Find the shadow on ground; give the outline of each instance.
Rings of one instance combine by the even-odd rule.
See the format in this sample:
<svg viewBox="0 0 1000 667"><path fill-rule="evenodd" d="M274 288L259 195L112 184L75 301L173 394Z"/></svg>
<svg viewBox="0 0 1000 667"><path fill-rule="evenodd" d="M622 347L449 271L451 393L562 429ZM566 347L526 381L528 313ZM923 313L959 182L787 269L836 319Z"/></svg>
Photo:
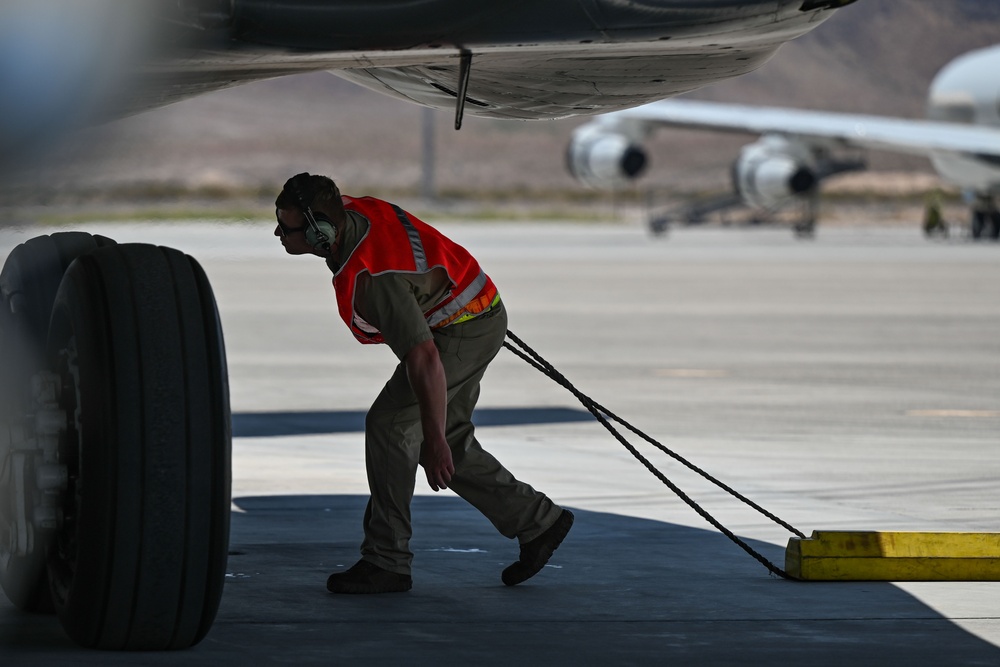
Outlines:
<svg viewBox="0 0 1000 667"><path fill-rule="evenodd" d="M232 415L233 437L267 437L354 432L363 432L366 412L362 411L285 411L281 412L252 412L236 413ZM588 411L576 409L537 407L521 407L517 408L482 408L475 410L473 421L477 427L562 423L586 421L594 419Z"/></svg>
<svg viewBox="0 0 1000 667"><path fill-rule="evenodd" d="M322 664L347 663L464 665L473 664L655 664L710 665L807 663L811 665L958 664L999 664L1000 649L971 635L909 595L888 583L801 583L775 578L731 542L714 532L619 515L576 510L577 523L549 565L531 581L511 589L501 585L499 571L517 556L516 544L501 537L483 517L456 497L418 497L414 499L414 588L410 593L375 596L332 596L325 591L326 575L356 562L364 496L277 496L236 498L227 583L219 615L207 639L190 651L160 654L112 654L78 649L64 637L54 617L20 615L4 601L0 605L0 653L8 664L53 665L117 665ZM752 546L779 563L784 553L780 547L749 540Z"/></svg>

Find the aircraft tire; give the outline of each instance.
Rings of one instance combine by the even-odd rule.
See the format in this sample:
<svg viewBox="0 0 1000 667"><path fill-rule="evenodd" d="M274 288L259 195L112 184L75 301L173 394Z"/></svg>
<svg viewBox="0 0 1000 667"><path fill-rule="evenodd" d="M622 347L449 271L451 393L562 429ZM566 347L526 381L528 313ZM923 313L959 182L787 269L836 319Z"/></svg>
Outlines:
<svg viewBox="0 0 1000 667"><path fill-rule="evenodd" d="M1000 212L995 211L991 211L989 215L990 225L989 227L988 238L994 241L1000 240Z"/></svg>
<svg viewBox="0 0 1000 667"><path fill-rule="evenodd" d="M792 228L794 237L800 240L811 240L815 238L815 223L810 221L805 221L794 224Z"/></svg>
<svg viewBox="0 0 1000 667"><path fill-rule="evenodd" d="M50 315L57 290L67 268L77 256L116 242L105 237L79 232L62 232L33 238L15 247L9 255L0 274L0 370L4 381L0 387L0 421L6 427L18 426L32 411L30 385L32 376L42 368ZM22 555L11 552L9 540L0 539L0 587L14 606L25 612L54 613L45 564L44 548L38 546L32 554ZM16 500L13 495L23 491L13 480L12 452L0 446L0 532L12 529L14 518L5 512L13 509ZM29 464L26 478L32 477L33 467Z"/></svg>
<svg viewBox="0 0 1000 667"><path fill-rule="evenodd" d="M176 250L142 244L125 244L96 251L80 258L67 271L55 299L49 333L49 358L63 381L63 406L72 419L59 453L70 470L65 522L49 550L49 573L56 610L64 630L76 642L87 647L116 650L168 650L192 647L208 633L218 609L224 582L229 539L231 435L228 386L224 346L217 308L207 277L194 259Z"/></svg>
<svg viewBox="0 0 1000 667"><path fill-rule="evenodd" d="M981 211L973 211L970 229L970 234L972 239L977 240L982 237L986 224L986 213Z"/></svg>

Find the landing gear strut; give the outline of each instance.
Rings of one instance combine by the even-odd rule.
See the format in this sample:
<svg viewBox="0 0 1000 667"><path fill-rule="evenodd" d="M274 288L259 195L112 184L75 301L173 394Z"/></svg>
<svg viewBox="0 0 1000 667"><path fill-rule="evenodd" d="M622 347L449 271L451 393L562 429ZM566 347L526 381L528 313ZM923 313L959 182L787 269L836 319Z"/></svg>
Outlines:
<svg viewBox="0 0 1000 667"><path fill-rule="evenodd" d="M801 218L793 224L792 228L795 238L802 239L811 240L815 238L816 223L818 218L819 201L818 188L813 188L810 192L803 196L801 204L803 208L803 213Z"/></svg>

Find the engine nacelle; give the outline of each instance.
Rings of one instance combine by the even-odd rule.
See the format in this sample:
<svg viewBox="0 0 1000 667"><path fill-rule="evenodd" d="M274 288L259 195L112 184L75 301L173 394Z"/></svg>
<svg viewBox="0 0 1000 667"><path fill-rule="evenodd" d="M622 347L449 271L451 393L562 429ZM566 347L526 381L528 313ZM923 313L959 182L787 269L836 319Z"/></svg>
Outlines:
<svg viewBox="0 0 1000 667"><path fill-rule="evenodd" d="M816 188L818 180L810 151L804 146L781 136L765 136L760 140L743 148L733 168L734 187L746 203L754 207L767 208L774 206L789 198L806 194Z"/></svg>
<svg viewBox="0 0 1000 667"><path fill-rule="evenodd" d="M621 186L638 177L645 169L647 158L645 150L625 134L590 124L582 127L575 132L567 150L567 168L572 176L588 186L599 188L611 188Z"/></svg>

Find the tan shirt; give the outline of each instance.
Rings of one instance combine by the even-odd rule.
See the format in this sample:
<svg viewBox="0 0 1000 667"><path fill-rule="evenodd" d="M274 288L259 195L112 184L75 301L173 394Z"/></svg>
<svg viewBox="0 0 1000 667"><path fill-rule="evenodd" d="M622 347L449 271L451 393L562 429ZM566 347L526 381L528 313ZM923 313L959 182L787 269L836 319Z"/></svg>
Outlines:
<svg viewBox="0 0 1000 667"><path fill-rule="evenodd" d="M365 321L378 329L393 352L401 361L415 345L433 338L423 312L446 297L451 285L444 268L437 267L424 274L395 272L372 276L365 271L358 275L354 298L356 311ZM333 257L326 262L335 274L345 263L367 232L370 223L362 214L347 210L347 219L343 233Z"/></svg>

